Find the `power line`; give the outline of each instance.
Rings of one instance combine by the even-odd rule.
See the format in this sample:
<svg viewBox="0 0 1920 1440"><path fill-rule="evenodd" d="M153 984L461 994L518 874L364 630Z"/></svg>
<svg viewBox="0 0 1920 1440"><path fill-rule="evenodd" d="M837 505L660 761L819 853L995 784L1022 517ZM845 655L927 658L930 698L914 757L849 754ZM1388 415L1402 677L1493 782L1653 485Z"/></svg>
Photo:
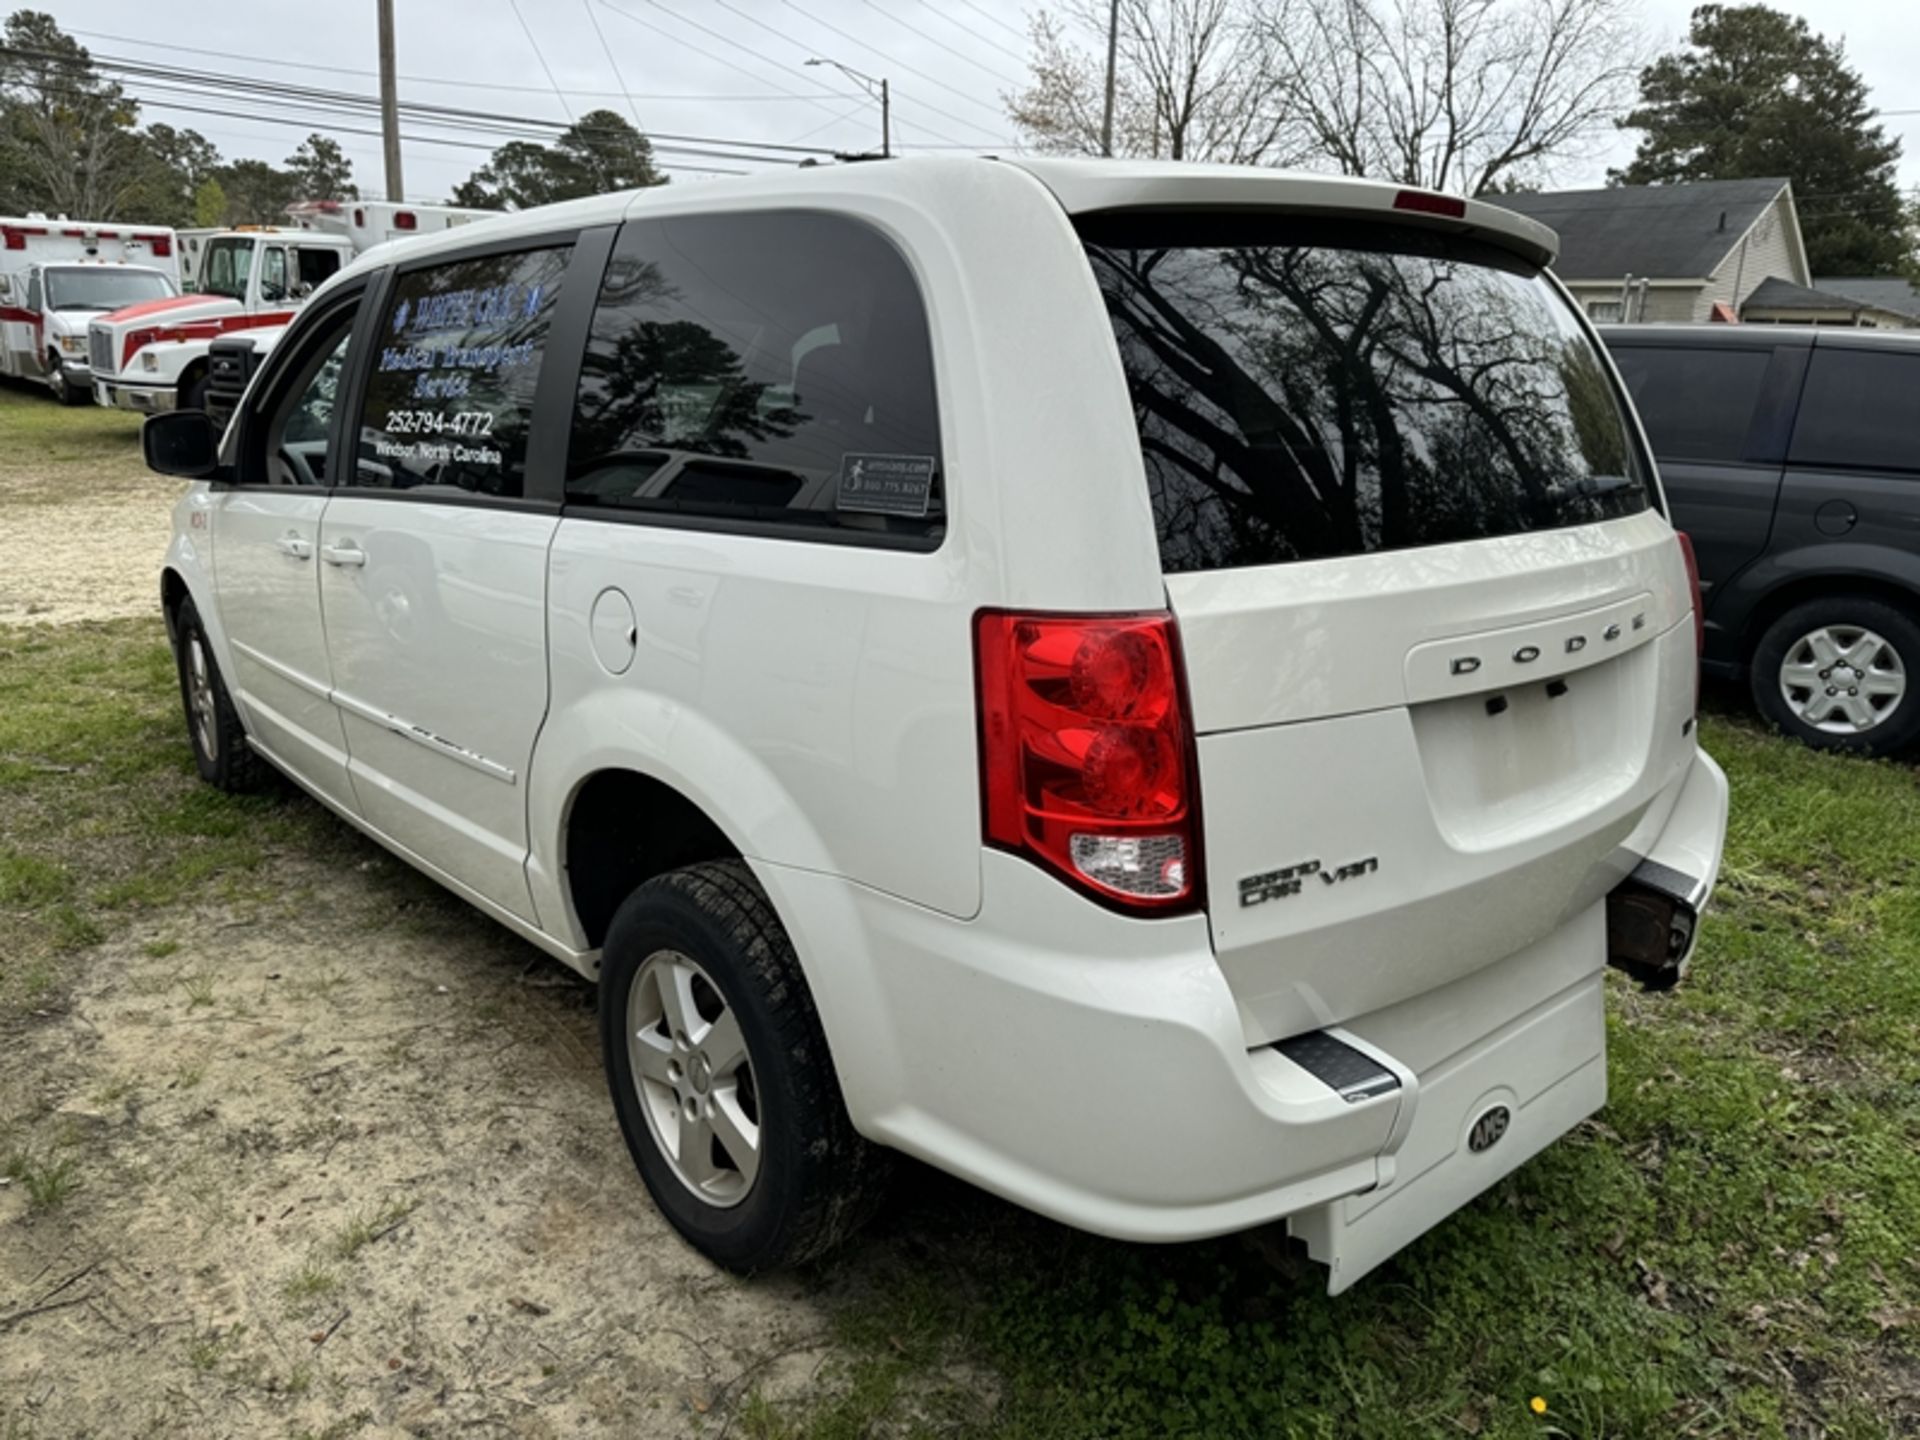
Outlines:
<svg viewBox="0 0 1920 1440"><path fill-rule="evenodd" d="M303 71L346 75L361 78L378 78L375 71L313 63L278 60L268 56L202 48L89 31L73 30L68 33L141 47ZM786 102L797 100L829 100L838 98L833 92L822 90L811 96L786 92L775 94L628 93L587 90L568 90L563 93L585 99L639 99L651 102L693 101L711 103ZM467 91L484 90L545 95L553 92L547 87L443 77L402 74L399 78L407 83L451 87Z"/></svg>
<svg viewBox="0 0 1920 1440"><path fill-rule="evenodd" d="M974 40L1016 61L1024 67L1029 64L1030 56L1011 49L977 30L969 30L958 20L946 12L934 7L930 0L919 0L920 4L935 16L945 20Z"/></svg>
<svg viewBox="0 0 1920 1440"><path fill-rule="evenodd" d="M958 0L966 7L1024 42L1030 39L1028 35L982 7L973 0Z"/></svg>
<svg viewBox="0 0 1920 1440"><path fill-rule="evenodd" d="M726 66L763 84L774 83L746 69L737 62L723 55L716 55L691 41L608 0L590 0L590 3L598 3L612 12L712 61ZM783 86L775 85L776 89L796 98L804 98L819 109L832 110L824 100L801 96ZM831 99L843 98L826 91ZM723 36L717 36L725 43L731 43ZM753 50L746 53L758 55ZM780 62L768 62L778 66ZM696 24L695 28L706 30ZM707 31L711 35L717 32Z"/></svg>
<svg viewBox="0 0 1920 1440"><path fill-rule="evenodd" d="M922 39L942 49L993 78L1007 84L1019 84L1002 72L975 59L948 43L908 22L871 0L862 0L870 9Z"/></svg>
<svg viewBox="0 0 1920 1440"><path fill-rule="evenodd" d="M508 0L509 5L556 97L570 122L575 118L571 109L540 49L537 40L518 7L517 0Z"/></svg>
<svg viewBox="0 0 1920 1440"><path fill-rule="evenodd" d="M625 98L637 128L643 128L637 105L627 89L624 77L599 24L590 0L582 0L583 8L597 37L601 49L615 76L616 82Z"/></svg>
<svg viewBox="0 0 1920 1440"><path fill-rule="evenodd" d="M152 108L213 116L253 123L277 124L299 129L312 129L313 121L191 105L177 101L135 96L139 103ZM675 146L657 146L661 150L671 153L785 166L793 163L786 158ZM409 142L488 152L499 148L483 141L404 133L402 138ZM381 137L380 130L329 123L326 128L334 133ZM698 169L705 173L744 175L752 172L711 167L693 167L665 164L661 168L683 170ZM83 99L94 98L85 91L43 86L45 92Z"/></svg>
<svg viewBox="0 0 1920 1440"><path fill-rule="evenodd" d="M781 0L782 4L813 23L858 46L888 65L914 75L971 103L999 114L997 107L922 70L894 57L856 35L818 17L803 9L793 0ZM969 124L984 133L989 133L983 125L948 114L947 118L955 119L958 123Z"/></svg>
<svg viewBox="0 0 1920 1440"><path fill-rule="evenodd" d="M265 103L328 114L363 116L378 112L379 98L361 93L294 85L250 77L228 76L183 67L152 65L95 55L90 62L93 69L127 77L129 82L199 98L232 98L251 103ZM624 121L618 127L572 124L548 118L403 100L399 108L418 123L446 129L483 130L488 133L521 132L516 138L547 138L570 129L584 135L626 135ZM651 143L664 142L785 152L796 157L830 155L827 147L660 131L642 132ZM0 45L0 54L49 61L83 75L88 67L59 54Z"/></svg>
<svg viewBox="0 0 1920 1440"><path fill-rule="evenodd" d="M714 0L722 7L773 35L784 43L792 46L803 53L810 53L811 48L756 16L739 9L727 0ZM963 126L971 126L974 124L962 117L952 115L931 105L923 104L922 108L944 116ZM956 144L964 143L943 134L943 138L951 140ZM791 73L801 73L795 70Z"/></svg>

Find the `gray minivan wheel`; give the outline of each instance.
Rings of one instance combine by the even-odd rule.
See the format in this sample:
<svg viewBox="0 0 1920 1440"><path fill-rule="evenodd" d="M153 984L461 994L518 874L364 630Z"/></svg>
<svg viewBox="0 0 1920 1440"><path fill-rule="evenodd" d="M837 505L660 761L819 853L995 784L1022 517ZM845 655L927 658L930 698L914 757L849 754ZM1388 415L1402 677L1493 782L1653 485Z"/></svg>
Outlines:
<svg viewBox="0 0 1920 1440"><path fill-rule="evenodd" d="M1837 595L1818 598L1793 607L1768 626L1756 648L1750 670L1750 683L1757 708L1782 731L1813 747L1866 755L1891 754L1911 744L1920 733L1920 625L1905 611L1880 599L1859 595Z"/></svg>
<svg viewBox="0 0 1920 1440"><path fill-rule="evenodd" d="M660 1211L687 1241L727 1269L752 1274L821 1256L853 1232L882 1195L890 1157L857 1133L845 1108L824 1032L790 940L750 869L738 860L701 863L659 876L638 888L617 910L603 948L599 1003L604 1060L617 1119L637 1168Z"/></svg>

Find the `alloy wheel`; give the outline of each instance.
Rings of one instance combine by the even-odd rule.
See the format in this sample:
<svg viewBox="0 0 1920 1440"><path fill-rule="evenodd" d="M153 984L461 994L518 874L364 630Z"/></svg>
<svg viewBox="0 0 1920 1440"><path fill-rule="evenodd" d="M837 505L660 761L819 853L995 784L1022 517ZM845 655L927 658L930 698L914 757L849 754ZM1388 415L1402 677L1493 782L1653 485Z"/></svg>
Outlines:
<svg viewBox="0 0 1920 1440"><path fill-rule="evenodd" d="M188 689L194 732L203 753L209 762L217 759L219 753L216 704L210 664L208 660L203 637L196 633L188 640Z"/></svg>
<svg viewBox="0 0 1920 1440"><path fill-rule="evenodd" d="M1907 692L1908 678L1902 656L1883 636L1862 626L1830 625L1816 629L1789 646L1781 662L1779 680L1781 692L1792 712L1807 725L1828 734L1857 735L1872 730L1892 716Z"/></svg>
<svg viewBox="0 0 1920 1440"><path fill-rule="evenodd" d="M751 1061L737 1016L703 968L679 951L663 950L650 955L639 968L628 994L626 1035L633 1080L651 1137L679 1180L706 1202L722 1209L738 1204L753 1187L763 1149L759 1102Z"/></svg>

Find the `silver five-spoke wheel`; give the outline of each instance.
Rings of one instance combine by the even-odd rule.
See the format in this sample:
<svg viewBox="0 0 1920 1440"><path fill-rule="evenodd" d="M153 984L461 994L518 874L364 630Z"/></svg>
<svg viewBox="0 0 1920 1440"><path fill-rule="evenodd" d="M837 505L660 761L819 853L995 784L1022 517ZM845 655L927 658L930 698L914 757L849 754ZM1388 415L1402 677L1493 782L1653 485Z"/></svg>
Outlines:
<svg viewBox="0 0 1920 1440"><path fill-rule="evenodd" d="M1901 656L1885 638L1866 627L1835 624L1814 629L1788 648L1781 662L1779 676L1781 692L1792 712L1807 724L1823 732L1840 735L1858 735L1879 726L1897 708L1907 689L1908 676Z"/></svg>
<svg viewBox="0 0 1920 1440"><path fill-rule="evenodd" d="M188 693L193 729L203 754L211 761L217 759L219 752L218 718L211 671L203 637L196 633L189 638L187 646L188 670Z"/></svg>
<svg viewBox="0 0 1920 1440"><path fill-rule="evenodd" d="M649 1131L678 1178L710 1205L729 1208L744 1199L755 1181L762 1151L760 1112L751 1062L737 1017L704 969L679 951L659 950L645 958L628 993L627 1042L634 1082Z"/></svg>

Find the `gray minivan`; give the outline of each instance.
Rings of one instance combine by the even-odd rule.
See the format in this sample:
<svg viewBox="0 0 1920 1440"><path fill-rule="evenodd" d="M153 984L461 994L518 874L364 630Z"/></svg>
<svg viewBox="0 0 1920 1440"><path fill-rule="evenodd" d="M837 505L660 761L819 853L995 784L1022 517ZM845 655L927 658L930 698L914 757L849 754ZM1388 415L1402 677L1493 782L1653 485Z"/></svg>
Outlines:
<svg viewBox="0 0 1920 1440"><path fill-rule="evenodd" d="M1748 681L1758 709L1784 731L1815 747L1873 754L1897 751L1920 735L1920 510L1920 335L1789 325L1634 325L1601 328L1654 447L1675 526L1692 537L1706 609L1703 667L1709 675Z"/></svg>

